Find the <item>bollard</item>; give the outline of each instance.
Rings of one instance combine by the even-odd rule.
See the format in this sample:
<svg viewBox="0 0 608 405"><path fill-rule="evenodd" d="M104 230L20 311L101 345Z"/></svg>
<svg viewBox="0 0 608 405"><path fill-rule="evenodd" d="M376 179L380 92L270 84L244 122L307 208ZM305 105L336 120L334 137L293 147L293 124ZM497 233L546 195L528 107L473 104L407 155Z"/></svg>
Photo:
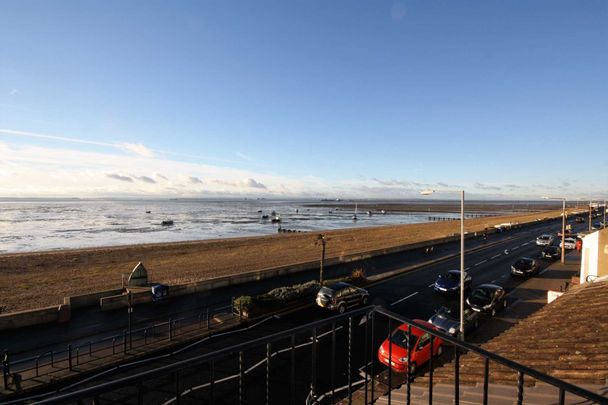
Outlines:
<svg viewBox="0 0 608 405"><path fill-rule="evenodd" d="M73 368L72 355L72 348L71 344L68 344L68 357L69 369L71 372Z"/></svg>

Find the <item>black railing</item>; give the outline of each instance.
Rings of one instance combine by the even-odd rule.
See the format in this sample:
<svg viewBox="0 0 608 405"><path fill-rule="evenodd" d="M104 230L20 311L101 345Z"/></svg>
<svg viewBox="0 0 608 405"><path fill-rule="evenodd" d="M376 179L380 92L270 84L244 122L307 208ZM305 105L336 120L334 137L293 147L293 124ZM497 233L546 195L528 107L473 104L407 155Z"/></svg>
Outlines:
<svg viewBox="0 0 608 405"><path fill-rule="evenodd" d="M232 315L232 305L218 308L200 308L188 311L179 315L148 320L145 324L136 326L130 330L126 329L112 335L79 343L66 343L66 349L60 350L49 350L36 355L17 358L8 350L4 349L3 368L3 385L6 390L10 389L16 375L19 383L23 385L29 380L52 374L56 375L66 371L78 371L79 367L84 366L88 363L115 357L120 360L117 356L130 354L134 349L140 349L167 341L172 341L185 335L213 329L213 317L221 314Z"/></svg>
<svg viewBox="0 0 608 405"><path fill-rule="evenodd" d="M393 313L381 307L370 306L234 345L199 354L192 353L188 359L174 359L171 363L121 377L106 376L104 381L88 381L89 386L72 392L60 393L56 392L35 398L37 402L43 404L75 403L84 404L120 403L155 404L207 403L256 404L318 404L351 403L357 395L357 403L373 404L381 395L390 405L396 386L405 386L406 404L411 402L411 391L414 385L428 390L428 403L432 405L435 370L440 361L449 362L451 356L448 350L441 356L438 349L450 345L453 349L453 365L454 403L458 404L460 399L462 355L472 353L483 358L483 370L475 370L483 379L483 404L491 403L492 399L488 392L490 372L495 365L504 366L516 374L514 401L522 404L526 395L524 377L528 383L533 379L556 387L556 403L563 405L566 393L600 404L608 404L608 399L577 386L547 375ZM407 342L407 366L402 374L387 371L387 367L378 363L378 348L384 339L390 339L394 328L401 324L406 324L409 337L414 327L430 334L430 359L425 366L418 365L417 372L411 372L409 361L416 349ZM388 345L389 359L393 359L393 345ZM437 348L434 336L441 339ZM422 375L429 380L418 380Z"/></svg>

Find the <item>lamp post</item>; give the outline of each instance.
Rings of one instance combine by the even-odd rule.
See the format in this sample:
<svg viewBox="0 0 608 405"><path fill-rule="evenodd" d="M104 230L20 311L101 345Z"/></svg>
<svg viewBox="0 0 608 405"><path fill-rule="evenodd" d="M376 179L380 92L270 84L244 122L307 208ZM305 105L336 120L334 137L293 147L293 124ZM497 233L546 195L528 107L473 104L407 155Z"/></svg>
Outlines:
<svg viewBox="0 0 608 405"><path fill-rule="evenodd" d="M561 249L561 263L564 264L565 262L565 232L566 212L565 208L566 202L566 198L564 197L542 197L543 199L556 200L562 200L563 203L562 216Z"/></svg>
<svg viewBox="0 0 608 405"><path fill-rule="evenodd" d="M464 234L464 190L441 190L437 191L429 189L420 192L421 195L429 195L438 192L459 193L461 201L460 214L461 214L460 225L460 232L461 236L460 245L461 252L460 257L460 331L459 335L461 340L465 341L464 330L464 282L465 278L464 255L465 255L464 242L465 235Z"/></svg>

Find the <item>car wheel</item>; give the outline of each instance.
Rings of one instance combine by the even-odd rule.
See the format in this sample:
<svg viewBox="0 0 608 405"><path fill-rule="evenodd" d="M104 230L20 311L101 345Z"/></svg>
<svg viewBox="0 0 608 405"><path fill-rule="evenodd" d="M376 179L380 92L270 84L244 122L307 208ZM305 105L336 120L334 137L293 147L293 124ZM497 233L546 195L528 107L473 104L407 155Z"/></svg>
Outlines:
<svg viewBox="0 0 608 405"><path fill-rule="evenodd" d="M338 307L338 311L341 315L342 314L344 313L346 308L345 304L341 303Z"/></svg>
<svg viewBox="0 0 608 405"><path fill-rule="evenodd" d="M362 301L362 305L365 306L368 304L369 298L368 296L363 296Z"/></svg>
<svg viewBox="0 0 608 405"><path fill-rule="evenodd" d="M496 309L494 308L492 308L491 312L491 316L495 316L496 314Z"/></svg>

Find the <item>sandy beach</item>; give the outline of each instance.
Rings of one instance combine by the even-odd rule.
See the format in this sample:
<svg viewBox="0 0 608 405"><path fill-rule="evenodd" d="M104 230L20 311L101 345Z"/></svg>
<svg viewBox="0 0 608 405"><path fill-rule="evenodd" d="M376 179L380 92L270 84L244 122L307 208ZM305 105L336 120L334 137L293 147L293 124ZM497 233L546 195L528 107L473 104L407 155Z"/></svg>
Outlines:
<svg viewBox="0 0 608 405"><path fill-rule="evenodd" d="M320 254L320 247L314 243L319 232L304 233L290 233L267 236L156 244L123 246L119 247L8 254L0 255L0 307L3 313L62 303L64 296L76 295L121 287L121 274L127 274L141 260L149 271L151 281L169 284L183 283L295 263L317 260ZM324 232L328 236L327 257L333 257L423 241L438 238L459 232L459 221L440 222L339 230ZM471 232L481 231L486 227L505 222L530 222L540 218L560 215L562 210L472 219L466 221L466 231Z"/></svg>

